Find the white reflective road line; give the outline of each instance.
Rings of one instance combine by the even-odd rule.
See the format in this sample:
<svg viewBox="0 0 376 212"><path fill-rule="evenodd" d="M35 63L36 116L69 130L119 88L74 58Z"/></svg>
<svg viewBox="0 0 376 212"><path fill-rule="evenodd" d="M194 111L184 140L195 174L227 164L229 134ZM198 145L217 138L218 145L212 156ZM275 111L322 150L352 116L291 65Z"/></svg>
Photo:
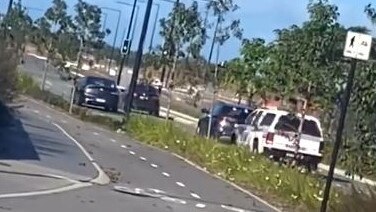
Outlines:
<svg viewBox="0 0 376 212"><path fill-rule="evenodd" d="M170 177L170 174L166 172L162 172L162 176L163 175L166 177Z"/></svg>
<svg viewBox="0 0 376 212"><path fill-rule="evenodd" d="M197 199L201 199L201 198L198 194L194 193L190 193L191 196Z"/></svg>
<svg viewBox="0 0 376 212"><path fill-rule="evenodd" d="M158 165L152 163L152 164L149 165L154 168L158 168Z"/></svg>
<svg viewBox="0 0 376 212"><path fill-rule="evenodd" d="M184 184L180 182L176 182L177 185L181 187L185 187L185 185Z"/></svg>
<svg viewBox="0 0 376 212"><path fill-rule="evenodd" d="M200 208L204 208L207 206L205 204L199 203L195 205L195 207Z"/></svg>

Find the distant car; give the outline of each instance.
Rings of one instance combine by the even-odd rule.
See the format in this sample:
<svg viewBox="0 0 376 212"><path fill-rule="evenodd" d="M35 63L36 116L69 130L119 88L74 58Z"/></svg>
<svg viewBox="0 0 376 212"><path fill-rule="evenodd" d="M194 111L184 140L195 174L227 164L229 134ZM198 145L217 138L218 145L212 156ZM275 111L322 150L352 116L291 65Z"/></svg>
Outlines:
<svg viewBox="0 0 376 212"><path fill-rule="evenodd" d="M237 105L230 104L220 101L219 101L214 104L212 111L212 115L208 109L202 109L202 112L205 114L204 117L200 118L196 129L196 133L201 136L207 136L209 123L210 119L210 114L212 117L212 121L210 133L211 137L219 139L229 139L235 143L236 139L236 126L239 124L244 124L245 120L248 116L254 109L249 107Z"/></svg>
<svg viewBox="0 0 376 212"><path fill-rule="evenodd" d="M145 83L141 83L136 85L135 90L133 94L133 99L131 109L137 110L145 112L148 112L150 115L159 116L160 101L159 96L159 91L151 85ZM129 101L129 93L126 94L125 102Z"/></svg>
<svg viewBox="0 0 376 212"><path fill-rule="evenodd" d="M107 111L111 111L116 112L118 108L119 94L115 81L106 78L90 76L89 76L78 79L75 84L75 88L74 103L78 105L89 105L103 107Z"/></svg>

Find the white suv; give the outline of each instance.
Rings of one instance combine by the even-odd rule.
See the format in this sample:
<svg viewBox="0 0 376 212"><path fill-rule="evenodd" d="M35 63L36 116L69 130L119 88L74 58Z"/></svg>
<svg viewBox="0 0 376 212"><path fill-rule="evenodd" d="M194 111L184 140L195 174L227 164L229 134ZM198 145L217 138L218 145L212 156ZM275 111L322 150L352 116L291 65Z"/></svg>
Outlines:
<svg viewBox="0 0 376 212"><path fill-rule="evenodd" d="M301 117L300 115L296 116L289 114L289 112L281 110L261 109L256 109L247 119L247 125L238 126L237 144L249 146L251 152L264 153L277 159L289 157L294 157L297 145L295 139L297 135ZM303 124L302 133L299 145L298 156L299 161L313 169L317 169L317 164L321 161L324 145L322 131L320 121L315 117L306 115L305 120Z"/></svg>

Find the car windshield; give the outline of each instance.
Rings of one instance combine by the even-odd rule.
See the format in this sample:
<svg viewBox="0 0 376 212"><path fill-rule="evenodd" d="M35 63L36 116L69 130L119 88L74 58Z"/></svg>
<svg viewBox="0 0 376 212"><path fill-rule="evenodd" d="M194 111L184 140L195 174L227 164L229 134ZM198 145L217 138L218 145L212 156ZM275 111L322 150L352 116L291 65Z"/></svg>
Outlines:
<svg viewBox="0 0 376 212"><path fill-rule="evenodd" d="M145 93L147 95L157 96L158 94L157 88L156 90L153 86L141 84L135 87L135 93L141 94L139 93Z"/></svg>
<svg viewBox="0 0 376 212"><path fill-rule="evenodd" d="M102 87L107 88L116 89L116 85L114 81L108 79L96 77L89 77L87 80L87 85L91 86Z"/></svg>
<svg viewBox="0 0 376 212"><path fill-rule="evenodd" d="M294 116L290 116L284 115L286 116L281 116L277 124L276 125L275 129L287 132L298 132L299 127L300 123L300 118ZM308 135L316 137L320 137L322 136L318 126L316 122L312 120L308 120L306 118L303 124L302 134Z"/></svg>
<svg viewBox="0 0 376 212"><path fill-rule="evenodd" d="M213 116L222 116L231 117L236 119L238 124L244 124L245 122L245 120L252 111L250 109L243 107L238 107L230 105L223 105L219 104L219 105L214 106L213 111Z"/></svg>

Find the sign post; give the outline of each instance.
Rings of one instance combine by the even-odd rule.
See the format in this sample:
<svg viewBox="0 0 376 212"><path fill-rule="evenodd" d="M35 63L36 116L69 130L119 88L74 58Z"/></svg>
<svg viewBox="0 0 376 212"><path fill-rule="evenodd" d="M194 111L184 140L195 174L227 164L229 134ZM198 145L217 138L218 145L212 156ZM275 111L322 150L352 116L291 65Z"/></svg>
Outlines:
<svg viewBox="0 0 376 212"><path fill-rule="evenodd" d="M329 199L331 184L333 180L333 176L340 146L342 142L342 136L347 110L351 95L354 79L357 62L357 60L368 60L370 52L372 41L372 37L368 35L364 34L357 33L349 31L347 35L346 44L344 51L344 56L352 59L351 66L343 99L341 109L340 117L336 134L336 138L334 146L331 157L331 161L324 192L323 200L321 206L321 212L326 212L327 208L327 204Z"/></svg>

